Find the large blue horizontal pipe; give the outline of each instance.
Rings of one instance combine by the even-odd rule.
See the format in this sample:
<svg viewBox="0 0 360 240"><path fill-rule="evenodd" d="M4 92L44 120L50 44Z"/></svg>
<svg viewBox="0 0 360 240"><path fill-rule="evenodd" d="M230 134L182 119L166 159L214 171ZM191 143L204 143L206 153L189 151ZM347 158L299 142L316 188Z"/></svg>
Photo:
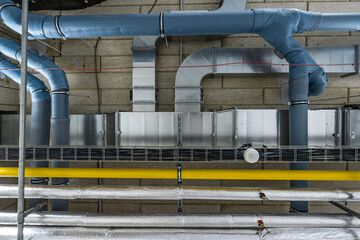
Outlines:
<svg viewBox="0 0 360 240"><path fill-rule="evenodd" d="M301 77L317 70L321 71L320 77L309 79L310 95L318 95L324 91L327 80L322 70L302 47L292 38L292 34L308 31L322 30L331 30L334 19L340 22L344 19L345 23L337 23L334 30L360 30L360 14L353 14L349 16L345 14L319 14L291 9L257 9L248 11L226 12L169 12L150 14L97 15L69 16L56 16L29 14L29 36L41 39L48 38L75 38L98 37L115 36L158 35L162 34L169 35L211 35L245 33L257 33L273 46L281 51L290 64L301 64L290 68L290 79L295 79ZM0 16L4 23L12 29L20 33L21 27L21 10L10 0L0 0ZM304 64L309 64L315 66L300 66Z"/></svg>
<svg viewBox="0 0 360 240"><path fill-rule="evenodd" d="M69 107L68 96L69 86L65 72L50 60L39 56L35 53L31 51L28 51L28 66L32 68L47 78L51 88L52 93L51 96L52 99L51 104L51 142L54 146L58 145L64 146L69 145L70 134L69 129L70 120L69 119ZM19 43L8 38L0 37L0 52L9 57L21 62L21 47ZM55 200L51 202L53 211L59 210L68 211L68 201ZM52 178L52 184L57 185L68 185L68 178ZM69 167L69 162L52 161L52 167L61 168Z"/></svg>
<svg viewBox="0 0 360 240"><path fill-rule="evenodd" d="M34 146L48 146L50 139L50 95L48 89L44 83L39 79L30 74L27 74L27 91L31 93L32 107L32 111L30 135L30 144ZM17 83L21 85L21 72L19 68L15 65L7 61L7 60L0 56L0 71L8 77ZM31 161L30 164L31 167L48 167L48 161ZM48 183L47 178L31 178L32 183L39 185L47 185ZM37 204L46 201L39 199L31 199L30 202L30 207L36 206ZM5 70L10 69L12 70Z"/></svg>

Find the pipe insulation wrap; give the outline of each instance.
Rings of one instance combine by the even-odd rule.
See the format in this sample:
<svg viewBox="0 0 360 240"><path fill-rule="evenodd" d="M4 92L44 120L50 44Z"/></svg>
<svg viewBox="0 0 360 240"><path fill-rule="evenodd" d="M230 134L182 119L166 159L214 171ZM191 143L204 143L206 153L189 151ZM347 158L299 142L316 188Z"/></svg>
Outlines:
<svg viewBox="0 0 360 240"><path fill-rule="evenodd" d="M195 239L204 240L240 240L287 240L330 239L352 240L360 238L360 230L349 228L330 228L326 229L312 228L307 229L291 228L277 228L268 230L260 231L256 229L193 229L164 229L158 228L154 229L132 228L123 229L101 228L78 228L73 227L69 228L55 227L25 227L24 232L24 240L71 240L94 239L98 240L111 239L126 240L130 239L135 240L191 240ZM0 240L16 240L16 227L0 227Z"/></svg>
<svg viewBox="0 0 360 240"><path fill-rule="evenodd" d="M360 236L360 230L349 228L330 228L326 229L312 228L307 229L291 228L279 228L261 231L254 229L203 229L163 229L159 228L155 229L130 228L126 229L98 228L77 228L73 227L69 228L53 227L25 227L24 232L24 240L74 240L91 239L102 240L107 239L157 240L191 240L195 239L204 240L240 240L289 240L328 239L355 240ZM0 239L9 240L16 240L16 227L0 227Z"/></svg>
<svg viewBox="0 0 360 240"><path fill-rule="evenodd" d="M30 226L89 227L97 227L132 228L136 227L143 228L254 228L258 227L258 220L262 220L267 228L292 228L296 226L298 228L360 228L360 219L354 216L343 214L311 214L307 215L291 214L281 214L277 215L263 214L207 214L196 215L192 214L180 215L115 215L87 213L35 213L28 216L25 220L25 225ZM0 212L0 225L16 225L16 213L6 212Z"/></svg>
<svg viewBox="0 0 360 240"><path fill-rule="evenodd" d="M269 201L288 201L292 200L305 201L333 201L338 202L342 201L351 202L360 202L360 191L356 190L306 189L260 189L236 188L182 187L113 187L107 186L95 187L91 186L87 187L67 186L25 186L25 197L31 199L35 198L56 199L111 199L134 200L218 200L255 201L261 199L260 194L264 194ZM0 185L0 198L17 198L17 185Z"/></svg>

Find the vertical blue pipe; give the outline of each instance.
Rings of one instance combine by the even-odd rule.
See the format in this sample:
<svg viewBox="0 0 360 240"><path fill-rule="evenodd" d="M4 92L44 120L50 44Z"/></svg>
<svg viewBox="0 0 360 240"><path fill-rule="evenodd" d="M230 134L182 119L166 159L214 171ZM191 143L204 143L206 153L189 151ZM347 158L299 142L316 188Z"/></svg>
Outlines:
<svg viewBox="0 0 360 240"><path fill-rule="evenodd" d="M290 112L289 113L289 134L290 146L298 147L300 146L306 148L308 145L308 103L307 105L308 97L308 91L309 75L302 76L303 77L289 81ZM290 207L290 212L308 212L308 202L292 201ZM308 163L290 163L290 170L308 170ZM308 181L290 181L290 188L308 188Z"/></svg>
<svg viewBox="0 0 360 240"><path fill-rule="evenodd" d="M65 72L56 65L50 60L39 56L35 53L31 51L28 51L28 66L33 68L48 79L52 91L51 98L52 96L51 109L51 142L53 146L64 146L69 145L70 138L69 127L70 122L69 117L69 107L68 92L69 87ZM0 37L0 50L3 54L16 60L21 61L21 48L18 43L8 38ZM68 211L69 207L67 200L52 200L52 211ZM68 178L55 178L51 180L53 185L68 185ZM52 167L62 167L64 168L69 166L69 162L52 161ZM39 163L38 167L45 167L48 165L44 163L43 164Z"/></svg>
<svg viewBox="0 0 360 240"><path fill-rule="evenodd" d="M32 115L31 119L30 136L30 144L33 146L48 146L50 138L50 113L51 111L50 106L51 102L50 99L50 95L48 89L43 82L39 79L28 73L27 80L27 90L30 92L32 101L32 109L31 111ZM0 56L0 71L17 83L20 84L21 82L21 73L16 65L9 62ZM41 185L48 185L48 178L31 178L32 184ZM48 167L48 161L30 161L30 167ZM46 200L40 199L30 199L29 202L30 209L40 203L42 203ZM46 210L45 206L42 210ZM13 69L11 70L5 70L7 69Z"/></svg>

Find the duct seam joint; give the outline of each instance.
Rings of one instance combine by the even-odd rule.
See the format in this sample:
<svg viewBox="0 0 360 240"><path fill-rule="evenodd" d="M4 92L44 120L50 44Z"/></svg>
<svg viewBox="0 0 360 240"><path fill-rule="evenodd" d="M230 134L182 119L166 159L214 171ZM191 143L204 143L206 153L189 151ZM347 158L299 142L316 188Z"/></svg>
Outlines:
<svg viewBox="0 0 360 240"><path fill-rule="evenodd" d="M311 102L307 100L303 100L305 101L296 101L288 102L289 107L291 105L309 104Z"/></svg>
<svg viewBox="0 0 360 240"><path fill-rule="evenodd" d="M161 12L159 17L160 25L159 23L160 27L160 35L163 39L165 37L164 22L164 12Z"/></svg>
<svg viewBox="0 0 360 240"><path fill-rule="evenodd" d="M2 9L8 6L12 6L19 7L20 8L19 4L11 3L5 3L1 5L0 6L0 13Z"/></svg>
<svg viewBox="0 0 360 240"><path fill-rule="evenodd" d="M57 15L56 17L55 15L54 21L55 27L57 31L64 41L65 39L66 41L66 37L62 31L61 31L59 23L59 19L61 15Z"/></svg>
<svg viewBox="0 0 360 240"><path fill-rule="evenodd" d="M47 89L37 89L39 90L34 90L33 93L38 92L49 92L49 90Z"/></svg>
<svg viewBox="0 0 360 240"><path fill-rule="evenodd" d="M70 95L70 94L69 90L66 89L62 91L56 90L55 90L50 93L55 94L63 94Z"/></svg>

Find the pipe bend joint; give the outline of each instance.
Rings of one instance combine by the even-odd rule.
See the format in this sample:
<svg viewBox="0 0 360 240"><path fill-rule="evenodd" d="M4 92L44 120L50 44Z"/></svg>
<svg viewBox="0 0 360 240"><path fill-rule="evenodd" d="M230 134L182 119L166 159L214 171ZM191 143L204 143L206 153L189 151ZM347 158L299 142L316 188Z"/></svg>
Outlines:
<svg viewBox="0 0 360 240"><path fill-rule="evenodd" d="M318 67L317 69L309 74L309 96L316 96L321 95L324 91L327 85L328 79L322 67Z"/></svg>

